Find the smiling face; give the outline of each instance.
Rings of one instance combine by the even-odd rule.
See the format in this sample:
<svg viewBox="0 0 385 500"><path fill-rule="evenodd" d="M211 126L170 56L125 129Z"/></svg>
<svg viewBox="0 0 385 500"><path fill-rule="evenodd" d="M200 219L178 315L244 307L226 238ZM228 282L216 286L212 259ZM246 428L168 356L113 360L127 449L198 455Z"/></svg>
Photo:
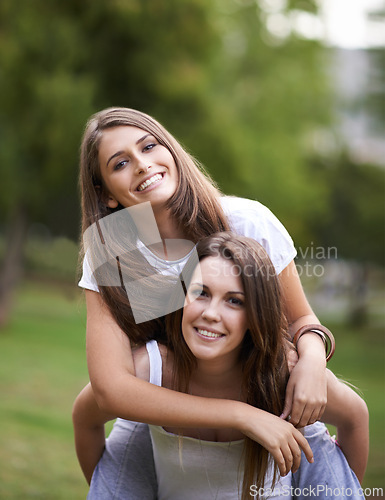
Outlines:
<svg viewBox="0 0 385 500"><path fill-rule="evenodd" d="M244 291L238 268L229 260L217 256L204 258L194 273L188 289L182 319L182 333L189 348L198 360L225 361L226 365L237 363L241 344L247 330L247 322Z"/></svg>
<svg viewBox="0 0 385 500"><path fill-rule="evenodd" d="M164 205L176 191L178 184L178 174L176 165L173 157L168 149L160 144L154 136L138 127L130 126L119 126L104 130L99 149L100 172L103 179L106 203L109 208L117 208L119 204L126 208L146 201L150 201L154 210Z"/></svg>

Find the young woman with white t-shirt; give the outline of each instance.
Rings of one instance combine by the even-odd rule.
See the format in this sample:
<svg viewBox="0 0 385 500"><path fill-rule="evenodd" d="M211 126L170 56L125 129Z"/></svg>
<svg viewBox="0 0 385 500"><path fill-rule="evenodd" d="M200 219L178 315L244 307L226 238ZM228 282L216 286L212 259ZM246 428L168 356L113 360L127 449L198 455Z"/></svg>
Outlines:
<svg viewBox="0 0 385 500"><path fill-rule="evenodd" d="M309 324L319 324L304 295L294 263L295 249L286 231L276 218L264 207L256 202L234 198L221 197L217 189L196 162L160 124L147 115L127 108L110 108L93 116L87 125L82 144L80 182L82 193L83 235L89 227L97 226L98 232L106 216L116 215L122 209L135 207L145 202L150 202L161 240L149 246L154 259L165 263L172 270L174 262L180 263L191 248L182 242L195 242L212 233L228 229L254 238L266 248L279 275L291 337L301 328ZM90 378L98 405L107 412L130 420L179 427L192 423L198 427L228 427L230 423L252 439L256 431L253 421L253 407L227 400L198 399L155 387L135 377L131 348L131 344L161 337L162 325L159 319L138 324L135 320L125 289L114 282L112 286L99 286L91 276L98 276L93 261L96 251L92 244L87 246L84 262L84 274L80 283L86 290L87 314L87 358ZM309 332L301 337L297 344L299 360L290 376L287 388L283 417L290 415L293 424L302 426L317 421L324 411L326 400L326 384L324 346L320 335ZM146 484L150 473L152 457L147 428L128 421L126 427L113 429L111 440L119 454L121 441L143 452L142 460L138 455L131 465L132 481L138 485L136 494L134 485L131 498L151 498L151 491L142 492L140 482L140 473L145 470ZM146 241L148 237L146 224L137 224L138 240ZM164 241L182 241L167 253ZM358 466L363 471L366 463L365 454L361 454ZM366 417L366 409L357 406L356 411ZM124 243L114 241L110 249L116 248ZM101 233L99 246L107 247ZM109 256L114 259L119 252ZM111 449L112 461L115 452Z"/></svg>

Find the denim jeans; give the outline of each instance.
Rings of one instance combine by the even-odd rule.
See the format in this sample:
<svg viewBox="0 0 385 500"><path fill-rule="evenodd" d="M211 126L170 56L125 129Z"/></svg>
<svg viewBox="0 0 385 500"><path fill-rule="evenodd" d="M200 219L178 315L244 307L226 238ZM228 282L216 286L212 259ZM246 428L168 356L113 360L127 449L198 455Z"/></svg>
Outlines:
<svg viewBox="0 0 385 500"><path fill-rule="evenodd" d="M107 440L104 452L94 472L87 500L156 500L157 492L157 485L151 440L148 425L121 419L117 419Z"/></svg>
<svg viewBox="0 0 385 500"><path fill-rule="evenodd" d="M115 423L106 443L106 449L94 472L89 493L87 500L156 500L157 494L157 486L151 441L148 425L119 419ZM355 475L350 468L341 450L329 434L324 424L318 422L305 428L305 436L309 443L314 455L314 463L309 464L303 453L300 468L292 477L292 484L290 495L283 497L301 500L308 500L312 498L318 498L327 500L364 499L360 489L360 485Z"/></svg>
<svg viewBox="0 0 385 500"><path fill-rule="evenodd" d="M314 463L309 464L302 452L301 465L298 471L292 475L293 499L308 500L313 497L321 499L334 500L357 499L363 500L364 497L360 489L359 481L350 467L342 451L328 432L326 427L322 422L317 422L306 427L304 434L313 452L314 458Z"/></svg>

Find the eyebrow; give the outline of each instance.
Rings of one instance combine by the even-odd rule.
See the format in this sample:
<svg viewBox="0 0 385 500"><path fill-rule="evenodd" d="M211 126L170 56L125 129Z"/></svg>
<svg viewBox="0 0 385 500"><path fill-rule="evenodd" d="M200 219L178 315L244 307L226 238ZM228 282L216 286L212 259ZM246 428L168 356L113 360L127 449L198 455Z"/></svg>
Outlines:
<svg viewBox="0 0 385 500"><path fill-rule="evenodd" d="M208 288L207 285L197 282L193 282L189 284L191 285L189 286L196 285L197 285L203 288ZM241 291L227 291L226 294L240 294L245 296L245 293Z"/></svg>
<svg viewBox="0 0 385 500"><path fill-rule="evenodd" d="M119 156L125 152L122 150L113 154L108 160L106 164L107 168L111 160ZM136 141L135 145L137 145L144 141L147 137L152 136L152 134L150 133L148 133Z"/></svg>

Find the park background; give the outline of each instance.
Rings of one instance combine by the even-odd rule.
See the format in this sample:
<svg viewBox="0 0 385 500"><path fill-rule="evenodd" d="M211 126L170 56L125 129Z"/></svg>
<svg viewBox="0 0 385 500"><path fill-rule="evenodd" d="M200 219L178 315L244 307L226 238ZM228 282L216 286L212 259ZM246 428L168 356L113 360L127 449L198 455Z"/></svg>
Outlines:
<svg viewBox="0 0 385 500"><path fill-rule="evenodd" d="M88 116L105 107L115 105L132 107L151 114L167 127L206 167L224 193L257 199L268 206L287 227L298 249L297 263L308 298L322 321L334 331L338 350L329 365L336 373L359 388L370 409L371 450L365 488L385 487L384 306L384 178L385 161L384 128L384 39L338 47L328 36L323 2L310 0L69 0L0 0L0 417L0 499L82 499L88 492L74 454L71 419L72 400L87 381L85 353L85 310L83 294L77 287L80 216L77 182L79 142ZM369 36L384 29L385 7L374 1L365 21ZM335 27L339 35L351 30L357 39L362 34L353 23L356 0L345 6L344 19Z"/></svg>

